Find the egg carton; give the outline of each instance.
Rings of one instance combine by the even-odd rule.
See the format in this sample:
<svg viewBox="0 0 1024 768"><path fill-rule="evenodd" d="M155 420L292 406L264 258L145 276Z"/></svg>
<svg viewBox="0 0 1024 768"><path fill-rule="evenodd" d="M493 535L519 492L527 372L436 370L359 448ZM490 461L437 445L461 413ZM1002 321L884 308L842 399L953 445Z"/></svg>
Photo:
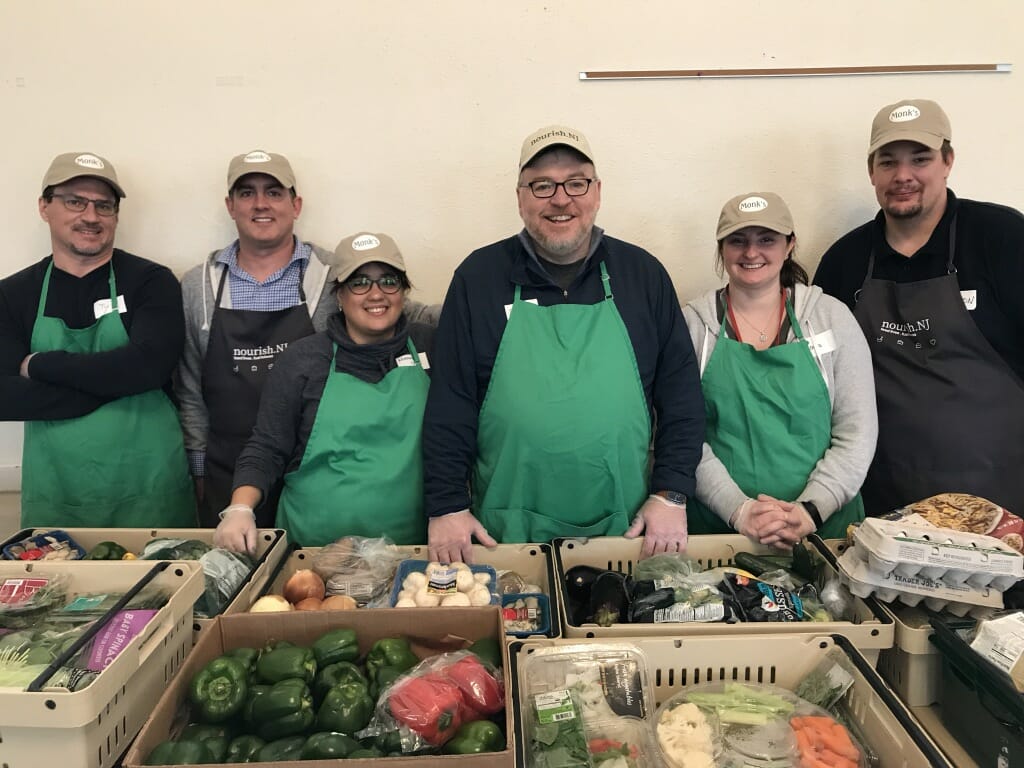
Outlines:
<svg viewBox="0 0 1024 768"><path fill-rule="evenodd" d="M854 595L864 598L872 595L879 600L890 603L898 601L909 606L923 605L934 611L946 611L957 616L964 616L983 608L1003 608L1002 593L989 587L980 588L967 584L954 585L920 576L904 576L893 571L882 573L871 568L864 549L858 545L848 549L837 561L840 577Z"/></svg>
<svg viewBox="0 0 1024 768"><path fill-rule="evenodd" d="M868 518L854 530L856 547L864 549L871 570L882 573L894 572L903 577L919 577L955 586L968 585L978 588L988 587L1003 592L1024 577L1024 556L1001 541L989 536L944 529L909 526L904 522Z"/></svg>

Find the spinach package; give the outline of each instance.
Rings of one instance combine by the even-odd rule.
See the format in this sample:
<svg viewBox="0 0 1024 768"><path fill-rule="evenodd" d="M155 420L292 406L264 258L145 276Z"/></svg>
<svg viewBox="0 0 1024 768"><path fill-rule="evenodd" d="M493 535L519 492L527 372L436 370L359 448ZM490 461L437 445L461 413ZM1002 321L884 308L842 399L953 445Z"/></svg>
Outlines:
<svg viewBox="0 0 1024 768"><path fill-rule="evenodd" d="M573 692L567 688L534 695L531 710L531 729L530 750L532 759L529 763L536 768L590 768L589 753L580 706Z"/></svg>

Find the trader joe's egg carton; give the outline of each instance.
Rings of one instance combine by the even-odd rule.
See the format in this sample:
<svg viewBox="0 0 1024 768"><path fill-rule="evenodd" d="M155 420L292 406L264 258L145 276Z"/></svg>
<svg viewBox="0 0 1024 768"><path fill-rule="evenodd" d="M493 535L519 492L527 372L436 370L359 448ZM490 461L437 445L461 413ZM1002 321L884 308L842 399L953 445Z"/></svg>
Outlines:
<svg viewBox="0 0 1024 768"><path fill-rule="evenodd" d="M1024 576L1024 556L999 540L988 536L941 528L915 527L904 522L869 518L854 530L854 540L858 549L862 548L872 571L879 573L894 572L901 577L920 577L956 586L967 584L980 589L988 586L1002 593Z"/></svg>

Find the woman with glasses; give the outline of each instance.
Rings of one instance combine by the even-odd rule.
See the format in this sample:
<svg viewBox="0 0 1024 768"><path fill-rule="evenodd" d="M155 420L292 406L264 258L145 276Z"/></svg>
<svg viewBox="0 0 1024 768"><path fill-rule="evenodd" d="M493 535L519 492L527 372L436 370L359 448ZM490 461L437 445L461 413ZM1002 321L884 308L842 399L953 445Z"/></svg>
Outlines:
<svg viewBox="0 0 1024 768"><path fill-rule="evenodd" d="M407 321L402 311L410 286L401 254L389 235L364 233L349 236L338 245L328 280L333 279L339 311L328 319L326 330L291 343L276 361L263 391L254 432L237 460L231 504L222 512L214 542L237 551L254 551L256 530L254 512L274 483L283 476L284 484L277 511L276 525L287 530L290 539L304 546L321 546L347 535L386 536L398 544L424 543L426 535L422 501L421 428L428 386L427 359L434 328ZM255 360L262 350L250 350Z"/></svg>
<svg viewBox="0 0 1024 768"><path fill-rule="evenodd" d="M689 534L739 532L756 541L787 549L812 531L829 538L845 537L847 524L865 517L859 490L874 452L877 428L871 360L865 339L848 308L809 283L805 270L793 259L796 240L791 214L780 196L765 192L736 196L723 206L717 230L717 270L729 283L688 304L683 312L699 362L707 417L706 440L696 475L696 495L689 512Z"/></svg>

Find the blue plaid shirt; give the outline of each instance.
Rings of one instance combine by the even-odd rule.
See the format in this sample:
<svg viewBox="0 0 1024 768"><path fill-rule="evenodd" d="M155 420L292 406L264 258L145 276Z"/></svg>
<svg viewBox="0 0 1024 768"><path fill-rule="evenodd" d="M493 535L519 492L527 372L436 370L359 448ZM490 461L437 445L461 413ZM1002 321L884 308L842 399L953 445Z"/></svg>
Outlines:
<svg viewBox="0 0 1024 768"><path fill-rule="evenodd" d="M292 307L299 303L299 290L301 279L312 252L311 246L296 239L296 245L289 263L271 275L261 283L237 265L238 245L237 240L217 255L217 261L226 265L230 273L229 285L232 309L263 311L275 311Z"/></svg>

